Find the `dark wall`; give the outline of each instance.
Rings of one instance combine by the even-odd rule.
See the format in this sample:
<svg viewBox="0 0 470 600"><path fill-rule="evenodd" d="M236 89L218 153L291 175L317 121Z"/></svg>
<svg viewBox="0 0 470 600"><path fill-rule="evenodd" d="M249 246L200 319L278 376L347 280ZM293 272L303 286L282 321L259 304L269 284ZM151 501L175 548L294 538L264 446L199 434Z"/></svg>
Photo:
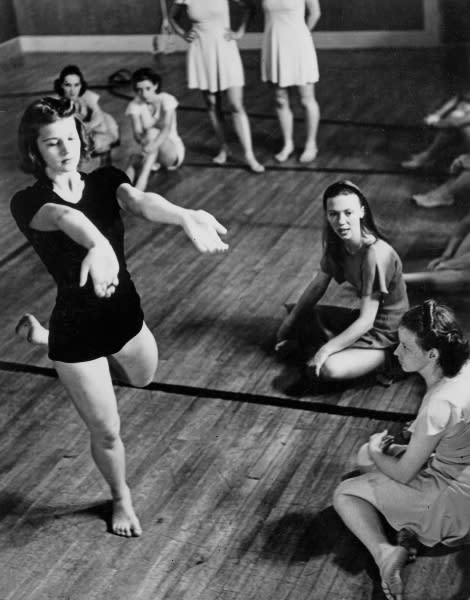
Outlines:
<svg viewBox="0 0 470 600"><path fill-rule="evenodd" d="M21 35L110 35L147 34L156 32L160 11L160 5L158 0L13 0L16 12L19 31Z"/></svg>
<svg viewBox="0 0 470 600"><path fill-rule="evenodd" d="M0 0L0 43L4 42L17 36L18 32L14 9L12 0Z"/></svg>
<svg viewBox="0 0 470 600"><path fill-rule="evenodd" d="M159 30L161 19L160 0L2 0L14 2L20 33L24 35L47 35L152 34ZM380 30L392 31L396 30L421 29L423 24L422 0L321 0L322 17L317 30L330 31ZM262 31L263 23L261 0L255 0L257 7L255 16L249 27L250 32ZM233 8L233 16L237 18L237 9ZM173 0L167 0L169 6Z"/></svg>
<svg viewBox="0 0 470 600"><path fill-rule="evenodd" d="M161 17L160 0L0 0L0 43L19 34L26 35L88 35L153 34L160 30ZM423 29L423 7L426 0L320 0L322 17L318 25L318 31L350 31ZM470 0L439 0L442 23L441 38L446 43L470 42ZM261 31L264 26L260 0L254 0L257 6L256 14L248 29L253 32ZM237 19L237 9L233 8L233 18ZM173 0L166 0L170 5Z"/></svg>

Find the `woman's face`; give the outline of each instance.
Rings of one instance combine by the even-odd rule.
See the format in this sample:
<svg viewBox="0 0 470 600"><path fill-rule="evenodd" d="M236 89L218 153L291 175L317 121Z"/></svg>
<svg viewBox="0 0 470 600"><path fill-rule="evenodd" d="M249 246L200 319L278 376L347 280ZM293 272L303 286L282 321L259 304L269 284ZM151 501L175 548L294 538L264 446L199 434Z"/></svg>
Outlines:
<svg viewBox="0 0 470 600"><path fill-rule="evenodd" d="M327 199L326 212L327 220L332 229L339 238L344 241L360 242L362 236L361 221L364 215L364 208L361 204L359 197L355 194L341 194Z"/></svg>
<svg viewBox="0 0 470 600"><path fill-rule="evenodd" d="M47 171L50 176L73 172L77 169L80 160L81 148L81 142L74 117L71 116L43 126L40 128L37 140L37 146L40 154L45 162Z"/></svg>
<svg viewBox="0 0 470 600"><path fill-rule="evenodd" d="M158 89L158 84L154 84L149 80L143 80L145 81L140 81L135 84L135 91L137 95L142 101L147 102L154 98L157 93Z"/></svg>
<svg viewBox="0 0 470 600"><path fill-rule="evenodd" d="M420 372L432 362L430 354L436 350L424 350L418 342L416 334L405 327L401 326L398 331L399 344L394 353L397 357L404 372Z"/></svg>
<svg viewBox="0 0 470 600"><path fill-rule="evenodd" d="M71 100L75 100L78 99L81 89L81 80L79 76L75 74L68 74L64 79L62 83L62 87L65 97Z"/></svg>

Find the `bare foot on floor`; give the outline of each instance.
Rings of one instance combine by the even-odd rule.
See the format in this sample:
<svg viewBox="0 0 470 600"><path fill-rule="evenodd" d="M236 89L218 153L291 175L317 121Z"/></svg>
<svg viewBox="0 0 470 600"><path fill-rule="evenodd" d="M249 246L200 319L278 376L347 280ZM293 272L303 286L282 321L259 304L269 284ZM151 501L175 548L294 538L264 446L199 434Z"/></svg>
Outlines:
<svg viewBox="0 0 470 600"><path fill-rule="evenodd" d="M299 158L299 162L302 163L306 163L311 162L316 158L318 151L317 147L313 147L305 147L304 151L303 152Z"/></svg>
<svg viewBox="0 0 470 600"><path fill-rule="evenodd" d="M282 163L286 161L292 153L294 151L294 147L291 141L290 143L286 143L280 152L275 155L274 157L276 161Z"/></svg>
<svg viewBox="0 0 470 600"><path fill-rule="evenodd" d="M221 149L219 152L212 160L215 164L222 165L226 163L228 157L228 153L226 149Z"/></svg>
<svg viewBox="0 0 470 600"><path fill-rule="evenodd" d="M24 314L16 325L15 332L18 336L33 344L44 345L48 344L49 331L44 327L41 324L32 314Z"/></svg>
<svg viewBox="0 0 470 600"><path fill-rule="evenodd" d="M130 495L130 492L123 498L113 500L112 529L112 533L125 537L138 537L142 535L142 529L138 518L135 513Z"/></svg>
<svg viewBox="0 0 470 600"><path fill-rule="evenodd" d="M246 156L245 159L246 163L252 172L257 173L261 173L265 171L265 170L264 166L259 163L254 156Z"/></svg>
<svg viewBox="0 0 470 600"><path fill-rule="evenodd" d="M395 546L390 548L385 555L380 566L381 582L382 588L388 600L403 600L403 585L401 577L401 571L408 561L408 551L403 547L399 546Z"/></svg>

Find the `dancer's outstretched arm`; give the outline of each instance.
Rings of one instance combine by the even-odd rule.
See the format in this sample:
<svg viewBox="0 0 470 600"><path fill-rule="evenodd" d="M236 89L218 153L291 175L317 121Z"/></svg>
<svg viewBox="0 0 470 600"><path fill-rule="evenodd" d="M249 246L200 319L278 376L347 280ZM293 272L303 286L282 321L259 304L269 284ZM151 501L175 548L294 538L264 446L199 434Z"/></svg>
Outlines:
<svg viewBox="0 0 470 600"><path fill-rule="evenodd" d="M218 237L227 233L226 228L221 224L209 213L203 210L195 210L183 208L168 201L158 194L150 192L143 192L126 183L120 185L117 191L118 202L122 209L151 222L177 225L182 227L186 234L200 252L205 253L222 252L228 250L228 245Z"/></svg>

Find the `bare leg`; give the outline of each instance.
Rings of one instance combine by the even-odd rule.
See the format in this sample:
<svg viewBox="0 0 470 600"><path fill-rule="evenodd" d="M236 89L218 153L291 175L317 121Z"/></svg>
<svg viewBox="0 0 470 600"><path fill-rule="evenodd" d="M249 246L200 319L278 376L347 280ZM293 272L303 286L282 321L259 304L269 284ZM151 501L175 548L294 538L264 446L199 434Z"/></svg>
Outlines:
<svg viewBox="0 0 470 600"><path fill-rule="evenodd" d="M226 162L229 152L224 130L224 119L222 109L222 97L220 92L214 93L203 91L204 98L208 110L209 118L214 129L219 145L220 149L218 153L214 158L213 161L218 164L223 164Z"/></svg>
<svg viewBox="0 0 470 600"><path fill-rule="evenodd" d="M357 378L372 372L384 365L386 358L386 350L375 349L349 348L330 356L323 365L320 372L322 378L329 380L345 380Z"/></svg>
<svg viewBox="0 0 470 600"><path fill-rule="evenodd" d="M320 117L319 107L314 94L314 83L301 86L298 87L302 105L305 111L306 129L306 138L305 147L303 152L299 159L301 163L306 163L314 160L318 151L316 140Z"/></svg>
<svg viewBox="0 0 470 600"><path fill-rule="evenodd" d="M360 497L348 493L348 489L354 486L354 480L347 480L337 488L334 498L334 507L346 525L359 540L364 544L371 554L380 571L384 593L388 599L403 600L403 585L401 579L401 571L408 559L408 554L405 547L391 545L385 535L378 511L372 504Z"/></svg>
<svg viewBox="0 0 470 600"><path fill-rule="evenodd" d="M103 357L92 361L77 363L65 363L56 361L54 365L61 381L68 392L76 408L90 432L92 456L99 470L110 487L113 503L112 532L126 537L142 535L141 526L133 508L130 491L126 481L125 468L125 451L120 435L120 421L107 360Z"/></svg>
<svg viewBox="0 0 470 600"><path fill-rule="evenodd" d="M423 151L412 155L410 159L402 163L403 168L416 169L424 166L428 163L434 163L443 153L443 152L456 143L457 135L455 131L450 129L449 130L441 129L443 130L438 130L431 144Z"/></svg>
<svg viewBox="0 0 470 600"><path fill-rule="evenodd" d="M157 160L158 152L149 152L151 153L145 154L140 171L137 176L134 185L138 190L145 191L148 183L148 180L152 171L153 167Z"/></svg>
<svg viewBox="0 0 470 600"><path fill-rule="evenodd" d="M253 152L251 133L249 121L243 104L242 87L232 87L227 90L227 95L229 102L233 120L234 127L244 152L244 157L247 164L252 171L256 173L264 172L264 167L257 161Z"/></svg>
<svg viewBox="0 0 470 600"><path fill-rule="evenodd" d="M42 326L42 325L34 315L27 313L21 317L15 329L15 333L20 337L27 340L30 343L37 345L48 345L49 337L49 330Z"/></svg>
<svg viewBox="0 0 470 600"><path fill-rule="evenodd" d="M92 456L97 466L110 488L113 500L112 532L127 537L141 535L142 529L133 507L130 491L126 481L124 448L120 435L120 421L108 363L105 357L81 363L67 363L56 361L54 365L63 384L90 432ZM122 379L138 387L143 387L152 381L158 362L158 352L156 342L145 323L140 332L117 353L109 358L109 362ZM33 327L42 329L41 336L49 333L35 318L29 315Z"/></svg>
<svg viewBox="0 0 470 600"><path fill-rule="evenodd" d="M455 178L451 178L440 186L426 194L417 194L413 196L413 199L417 205L426 208L430 208L439 206L452 205L454 202L456 197L470 194L470 171L464 171Z"/></svg>
<svg viewBox="0 0 470 600"><path fill-rule="evenodd" d="M470 288L470 256L469 258L469 268L466 270L461 270L447 269L409 273L404 274L405 283L409 286L413 286L428 287L437 292L443 293L468 291Z"/></svg>
<svg viewBox="0 0 470 600"><path fill-rule="evenodd" d="M283 146L280 152L275 155L275 159L279 162L284 162L287 160L294 150L293 133L293 116L289 102L289 93L287 88L281 88L276 85L275 90L276 111L279 121L283 139Z"/></svg>

